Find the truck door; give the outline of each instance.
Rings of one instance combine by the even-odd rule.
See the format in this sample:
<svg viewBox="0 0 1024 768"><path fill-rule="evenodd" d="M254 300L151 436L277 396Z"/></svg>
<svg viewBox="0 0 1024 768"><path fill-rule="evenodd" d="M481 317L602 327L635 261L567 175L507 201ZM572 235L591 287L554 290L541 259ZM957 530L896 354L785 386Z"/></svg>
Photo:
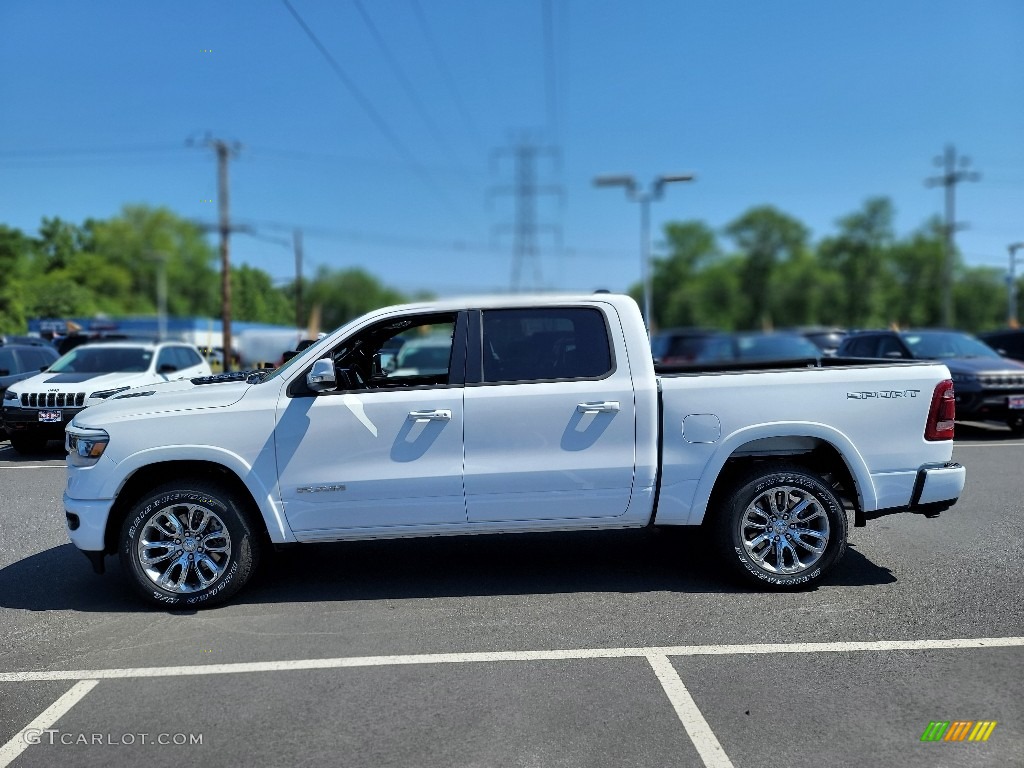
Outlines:
<svg viewBox="0 0 1024 768"><path fill-rule="evenodd" d="M618 317L609 317L593 306L552 306L535 308L483 310L473 316L465 395L465 485L469 522L604 518L622 515L629 505L635 468L635 411L633 387Z"/></svg>
<svg viewBox="0 0 1024 768"><path fill-rule="evenodd" d="M382 321L340 343L331 353L341 380L336 390L317 394L305 388L305 371L282 394L275 436L280 489L290 527L302 538L330 537L330 531L391 526L466 524L463 484L463 389L467 332L465 314L446 313L417 316L405 316ZM381 351L389 341L387 370L381 366ZM409 354L392 354L396 341L403 344Z"/></svg>

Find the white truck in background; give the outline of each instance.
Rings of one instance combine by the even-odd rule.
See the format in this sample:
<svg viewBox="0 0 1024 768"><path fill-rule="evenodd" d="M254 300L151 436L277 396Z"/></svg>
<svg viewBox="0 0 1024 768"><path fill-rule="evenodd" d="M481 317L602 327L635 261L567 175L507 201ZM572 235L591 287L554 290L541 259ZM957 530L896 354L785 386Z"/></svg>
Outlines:
<svg viewBox="0 0 1024 768"><path fill-rule="evenodd" d="M64 500L69 536L102 574L105 556L119 553L125 573L145 599L163 606L203 606L226 600L248 581L265 547L328 541L422 536L706 525L711 529L721 557L736 575L767 588L800 588L822 581L846 550L848 512L858 521L899 509L935 513L956 503L965 483L965 468L952 462L954 403L948 369L934 363L848 364L841 360L810 361L810 367L656 375L641 312L628 296L599 294L565 297L506 297L404 305L376 310L338 329L276 369L205 377L133 389L79 413L67 428L68 474ZM384 370L380 351L404 340L449 338L448 366Z"/></svg>

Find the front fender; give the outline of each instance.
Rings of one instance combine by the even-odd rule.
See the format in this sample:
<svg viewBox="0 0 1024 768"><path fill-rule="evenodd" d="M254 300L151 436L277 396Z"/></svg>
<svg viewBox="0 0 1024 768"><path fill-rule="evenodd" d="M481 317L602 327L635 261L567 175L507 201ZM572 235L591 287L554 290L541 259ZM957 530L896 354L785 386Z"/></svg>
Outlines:
<svg viewBox="0 0 1024 768"><path fill-rule="evenodd" d="M107 483L102 490L103 497L116 499L123 488L138 471L173 462L207 463L219 466L235 475L247 489L258 507L266 525L271 541L275 543L295 542L295 538L284 515L278 486L275 454L272 442L256 456L252 464L243 456L224 448L206 445L178 445L147 448L131 454L118 462L118 472L109 474ZM274 478L273 484L268 486L264 478Z"/></svg>

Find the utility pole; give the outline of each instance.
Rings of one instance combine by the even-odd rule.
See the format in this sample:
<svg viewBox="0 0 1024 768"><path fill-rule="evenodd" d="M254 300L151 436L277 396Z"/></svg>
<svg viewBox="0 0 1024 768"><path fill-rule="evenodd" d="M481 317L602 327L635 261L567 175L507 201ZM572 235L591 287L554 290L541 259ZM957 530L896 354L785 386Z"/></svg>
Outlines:
<svg viewBox="0 0 1024 768"><path fill-rule="evenodd" d="M214 139L207 134L203 144L214 149L218 163L218 199L219 219L217 227L220 237L222 324L222 342L224 362L224 372L230 372L232 368L233 347L231 328L232 305L231 301L230 258L229 237L232 230L229 218L229 195L228 162L231 157L237 155L242 146L237 142L229 142L219 139ZM195 143L191 138L186 141L186 146L191 146Z"/></svg>
<svg viewBox="0 0 1024 768"><path fill-rule="evenodd" d="M1024 242L1016 242L1008 246L1009 258L1008 287L1008 327L1015 329L1019 327L1019 323L1017 311L1017 293L1015 261L1017 250L1024 248Z"/></svg>
<svg viewBox="0 0 1024 768"><path fill-rule="evenodd" d="M928 187L945 186L945 207L943 280L944 284L943 301L943 324L948 328L952 328L954 324L953 279L953 263L955 251L954 236L955 230L964 226L955 222L955 186L962 181L979 181L980 173L965 170L971 163L969 157L961 156L958 161L956 148L948 144L943 155L935 158L934 162L937 167L943 168L943 175L925 180Z"/></svg>
<svg viewBox="0 0 1024 768"><path fill-rule="evenodd" d="M536 178L536 159L543 154L558 159L557 148L540 146L532 142L525 134L513 147L494 151L492 157L496 158L505 155L512 155L515 165L515 184L491 188L491 193L510 193L515 195L515 224L511 228L514 234L513 261L511 280L511 291L518 292L521 287L522 273L528 262L532 273L532 289L542 288L542 281L537 240L537 231L550 230L560 241L560 228L554 225L539 225L536 218L536 199L539 194L554 194L561 197L563 193L559 185L538 185ZM509 230L508 224L495 228Z"/></svg>
<svg viewBox="0 0 1024 768"><path fill-rule="evenodd" d="M295 284L295 320L296 328L300 328L304 327L302 316L302 304L303 256L302 230L296 227L293 231L293 239L295 258L296 279Z"/></svg>

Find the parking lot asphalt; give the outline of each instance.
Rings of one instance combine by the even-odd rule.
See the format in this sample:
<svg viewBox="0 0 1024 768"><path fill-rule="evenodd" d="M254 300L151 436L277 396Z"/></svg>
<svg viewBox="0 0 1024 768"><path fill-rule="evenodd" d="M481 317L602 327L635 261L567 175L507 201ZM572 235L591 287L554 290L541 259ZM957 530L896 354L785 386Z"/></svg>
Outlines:
<svg viewBox="0 0 1024 768"><path fill-rule="evenodd" d="M955 458L968 467L968 485L959 504L936 518L892 515L851 530L851 549L830 581L809 592L774 594L734 586L719 569L701 537L686 532L642 531L455 538L311 545L274 556L232 604L202 612L155 612L136 600L112 559L101 578L67 541L62 522L63 461L60 452L21 458L0 442L0 765L167 765L213 760L259 765L500 766L1024 765L1024 610L1019 601L1024 579L1017 524L1024 508L1019 477L1024 443L998 427L959 426ZM931 722L996 722L986 742L920 740Z"/></svg>

